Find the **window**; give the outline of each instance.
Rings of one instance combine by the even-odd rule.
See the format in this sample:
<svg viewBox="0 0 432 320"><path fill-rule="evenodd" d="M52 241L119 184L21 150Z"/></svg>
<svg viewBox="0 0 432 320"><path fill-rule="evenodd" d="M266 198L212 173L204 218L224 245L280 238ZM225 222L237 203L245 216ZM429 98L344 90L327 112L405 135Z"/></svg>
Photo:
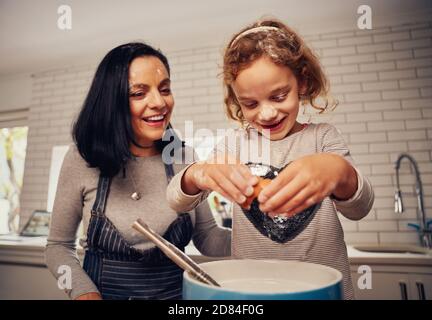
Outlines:
<svg viewBox="0 0 432 320"><path fill-rule="evenodd" d="M1 112L0 115L0 234L18 231L18 227L20 208L20 197L23 183L24 165L26 152L28 127L25 126L27 117L27 110L19 110L12 112Z"/></svg>

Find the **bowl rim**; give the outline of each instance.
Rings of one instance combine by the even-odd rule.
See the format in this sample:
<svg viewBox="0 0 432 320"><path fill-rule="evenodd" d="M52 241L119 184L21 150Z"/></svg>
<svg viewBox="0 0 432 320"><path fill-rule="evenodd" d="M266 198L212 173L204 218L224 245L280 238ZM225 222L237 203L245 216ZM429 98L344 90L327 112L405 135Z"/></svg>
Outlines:
<svg viewBox="0 0 432 320"><path fill-rule="evenodd" d="M262 259L227 259L225 260L219 260L201 263L200 262L200 266L202 265L218 263L223 263L229 261L249 261L256 262L256 261L268 263L301 264L306 264L333 272L336 276L336 280L335 280L324 286L313 289L298 291L295 292L279 291L271 293L268 292L254 291L237 290L229 288L224 288L206 284L195 279L186 271L184 271L183 276L183 282L188 281L197 286L205 288L209 288L216 291L223 292L231 292L241 294L256 295L265 296L288 295L292 295L303 294L320 290L324 290L328 288L336 285L342 282L343 278L342 274L339 270L325 265L303 261L293 260Z"/></svg>

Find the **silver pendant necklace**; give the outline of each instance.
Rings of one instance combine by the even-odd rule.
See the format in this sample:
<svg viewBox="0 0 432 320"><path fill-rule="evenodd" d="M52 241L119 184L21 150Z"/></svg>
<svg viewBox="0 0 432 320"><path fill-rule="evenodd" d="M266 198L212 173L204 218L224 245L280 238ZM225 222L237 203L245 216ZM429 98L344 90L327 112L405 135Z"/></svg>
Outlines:
<svg viewBox="0 0 432 320"><path fill-rule="evenodd" d="M140 201L141 196L139 192L134 192L134 194L133 192L131 196L132 200L138 201L139 199Z"/></svg>

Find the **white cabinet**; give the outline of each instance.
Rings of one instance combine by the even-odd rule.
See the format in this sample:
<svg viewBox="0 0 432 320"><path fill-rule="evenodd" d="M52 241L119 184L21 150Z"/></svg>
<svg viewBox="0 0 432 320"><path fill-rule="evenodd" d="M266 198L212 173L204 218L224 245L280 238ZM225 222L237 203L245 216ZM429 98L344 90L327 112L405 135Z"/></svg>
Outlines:
<svg viewBox="0 0 432 320"><path fill-rule="evenodd" d="M363 300L420 300L424 299L428 300L432 300L432 268L418 268L411 266L389 266L381 265L370 266L372 270L371 276L372 286L370 289L360 289L358 285L358 279L363 275L356 272L357 268L351 265L352 277L356 299Z"/></svg>
<svg viewBox="0 0 432 320"><path fill-rule="evenodd" d="M16 242L12 242L0 241L0 300L20 299L24 300L31 299L56 299L68 299L67 295L57 287L57 282L45 265L44 248L45 250L45 242L38 243L35 239L35 243L27 244Z"/></svg>
<svg viewBox="0 0 432 320"><path fill-rule="evenodd" d="M67 295L57 287L57 283L55 279L46 267L40 267L31 265L9 264L0 263L0 300L8 300L12 299L23 300L31 299L44 300L64 300L68 299Z"/></svg>
<svg viewBox="0 0 432 320"><path fill-rule="evenodd" d="M410 291L412 299L421 300L432 300L432 274L411 274L410 277L410 286L411 290Z"/></svg>

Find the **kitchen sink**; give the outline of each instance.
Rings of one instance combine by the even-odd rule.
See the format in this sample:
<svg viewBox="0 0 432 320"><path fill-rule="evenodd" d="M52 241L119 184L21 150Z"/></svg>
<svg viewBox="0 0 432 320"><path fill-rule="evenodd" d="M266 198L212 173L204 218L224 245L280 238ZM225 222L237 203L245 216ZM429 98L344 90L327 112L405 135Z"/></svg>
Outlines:
<svg viewBox="0 0 432 320"><path fill-rule="evenodd" d="M353 248L359 251L365 252L380 253L408 253L413 254L432 255L432 250L423 247L412 245L397 245L391 244L387 245L383 244L381 245L354 245Z"/></svg>

